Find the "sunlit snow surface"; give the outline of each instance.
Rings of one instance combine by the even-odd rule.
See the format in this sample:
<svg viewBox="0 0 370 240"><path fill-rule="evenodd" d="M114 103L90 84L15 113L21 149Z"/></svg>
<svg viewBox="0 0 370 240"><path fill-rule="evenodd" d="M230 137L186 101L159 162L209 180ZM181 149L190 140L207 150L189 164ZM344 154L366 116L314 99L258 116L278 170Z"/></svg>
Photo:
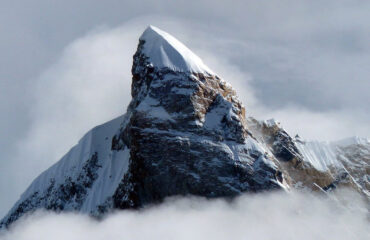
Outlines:
<svg viewBox="0 0 370 240"><path fill-rule="evenodd" d="M144 40L145 42L143 50L143 53L150 58L149 60L151 64L155 67L162 68L166 67L172 70L176 71L185 72L208 73L212 73L212 71L204 64L202 60L183 44L175 38L169 34L153 26L149 26L144 32L140 38L140 40Z"/></svg>

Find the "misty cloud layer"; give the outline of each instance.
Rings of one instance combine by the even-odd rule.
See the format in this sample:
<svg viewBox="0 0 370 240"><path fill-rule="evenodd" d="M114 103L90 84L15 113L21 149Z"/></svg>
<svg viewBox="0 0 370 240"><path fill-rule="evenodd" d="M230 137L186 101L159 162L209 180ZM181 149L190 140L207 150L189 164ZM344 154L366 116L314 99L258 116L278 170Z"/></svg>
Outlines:
<svg viewBox="0 0 370 240"><path fill-rule="evenodd" d="M247 113L261 119L276 117L291 134L299 133L302 137L310 139L331 140L357 135L370 136L369 88L370 36L369 2L352 0L306 1L283 0L266 2L246 1L190 1L140 1L74 1L68 0L56 3L45 0L21 1L3 1L0 11L0 27L2 34L0 41L0 110L3 116L0 121L0 216L5 214L34 178L54 163L76 143L86 131L125 112L130 96L132 56L136 48L138 37L148 24L153 24L173 34L201 57L208 66L234 86L247 109Z"/></svg>
<svg viewBox="0 0 370 240"><path fill-rule="evenodd" d="M96 221L85 216L65 213L61 214L39 212L19 221L6 233L0 234L0 240L32 240L67 239L71 240L138 239L172 239L185 240L210 239L214 240L229 239L272 239L281 240L298 239L302 240L321 239L328 239L345 240L349 239L364 240L369 238L370 234L366 217L366 210L358 196L350 192L343 192L336 196L337 201L320 196L293 193L289 194L265 194L250 196L246 195L241 197L233 203L228 203L222 200L208 200L194 198L176 199L170 200L158 207L153 207L139 212L125 211L110 215L101 222Z"/></svg>

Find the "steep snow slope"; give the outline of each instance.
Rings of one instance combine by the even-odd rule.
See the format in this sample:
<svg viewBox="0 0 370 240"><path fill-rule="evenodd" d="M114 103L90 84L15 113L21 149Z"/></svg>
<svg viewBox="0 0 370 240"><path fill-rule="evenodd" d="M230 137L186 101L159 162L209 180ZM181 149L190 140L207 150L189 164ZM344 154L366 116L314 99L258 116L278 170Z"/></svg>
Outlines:
<svg viewBox="0 0 370 240"><path fill-rule="evenodd" d="M303 160L311 164L312 166L321 171L325 171L329 170L329 167L342 167L341 162L337 158L336 150L334 145L328 142L310 141L306 142L300 141L296 141L296 146L298 147L299 151L303 156Z"/></svg>
<svg viewBox="0 0 370 240"><path fill-rule="evenodd" d="M340 158L344 153L345 149L351 146L370 146L370 140L366 138L352 137L353 138L348 138L337 141L332 142L316 141L306 141L296 138L296 144L300 152L303 156L305 161L309 162L313 166L317 169L322 171L326 171L330 168L337 167L343 167L343 164Z"/></svg>
<svg viewBox="0 0 370 240"><path fill-rule="evenodd" d="M303 157L303 160L309 163L317 169L324 172L331 172L345 170L343 171L343 176L348 174L352 180L366 195L370 196L370 140L367 138L352 137L337 141L331 142L307 141L303 141L296 138L296 144Z"/></svg>
<svg viewBox="0 0 370 240"><path fill-rule="evenodd" d="M4 219L4 223L15 220L18 216L18 212L26 212L34 208L43 207L47 209L62 210L77 210L83 212L90 213L96 211L97 206L103 204L108 198L112 196L119 183L128 169L129 150L115 151L111 151L111 140L113 136L119 128L124 116L121 116L106 123L96 127L91 130L59 161L36 178L23 194L19 200Z"/></svg>
<svg viewBox="0 0 370 240"><path fill-rule="evenodd" d="M142 50L143 54L149 57L149 63L159 68L168 68L175 71L189 72L202 73L212 73L212 71L205 65L201 59L190 50L183 44L175 38L169 34L153 26L149 26L144 32L139 39L146 42Z"/></svg>

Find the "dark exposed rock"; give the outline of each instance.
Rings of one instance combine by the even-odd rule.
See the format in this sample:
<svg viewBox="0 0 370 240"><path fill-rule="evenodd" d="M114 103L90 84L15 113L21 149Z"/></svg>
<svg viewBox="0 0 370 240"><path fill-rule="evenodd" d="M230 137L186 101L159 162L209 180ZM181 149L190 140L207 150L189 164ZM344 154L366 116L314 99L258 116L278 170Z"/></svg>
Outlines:
<svg viewBox="0 0 370 240"><path fill-rule="evenodd" d="M116 208L139 207L149 203L160 202L166 197L176 195L196 195L210 198L217 197L232 197L244 192L253 192L280 188L278 181L283 182L282 174L258 146L257 142L249 136L245 123L245 111L232 88L218 77L209 74L176 72L169 69L159 69L152 66L141 52L142 47L145 42L141 41L137 52L134 56L132 92L133 99L128 108L130 118L127 125L113 138L113 149L123 148L126 144L130 150L130 165L128 172L114 196L114 204ZM125 143L119 146L118 142ZM256 146L254 150L250 145Z"/></svg>
<svg viewBox="0 0 370 240"><path fill-rule="evenodd" d="M368 165L365 161L370 161L369 149L364 146L357 146L350 149L341 147L337 148L338 154L338 160L344 166L340 167L330 166L327 170L317 169L309 162L304 160L304 156L300 152L296 144L305 144L298 135L293 140L289 135L279 124L273 121L258 121L251 117L248 120L248 124L254 134L260 141L264 142L266 146L279 161L280 170L284 173L284 177L288 184L297 188L307 188L316 191L330 191L342 186L354 189L365 196L368 196L366 185L362 183L363 178L367 176L366 171ZM356 160L359 164L354 163Z"/></svg>

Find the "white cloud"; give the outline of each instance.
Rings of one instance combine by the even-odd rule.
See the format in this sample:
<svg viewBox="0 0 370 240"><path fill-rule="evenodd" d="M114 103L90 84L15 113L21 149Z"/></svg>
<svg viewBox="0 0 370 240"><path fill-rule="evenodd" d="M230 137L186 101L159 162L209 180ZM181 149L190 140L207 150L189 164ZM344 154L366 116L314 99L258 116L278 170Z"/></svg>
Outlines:
<svg viewBox="0 0 370 240"><path fill-rule="evenodd" d="M169 199L165 204L138 212L128 211L116 212L99 222L82 215L72 214L39 213L26 217L18 222L7 232L0 236L0 240L31 240L68 239L72 240L135 239L211 239L215 240L228 239L299 239L303 240L307 239L368 239L370 233L368 223L365 206L357 194L345 191L336 195L337 201L321 196L293 193L275 193L255 195L244 195L232 203L228 203L223 200L207 200L195 198Z"/></svg>
<svg viewBox="0 0 370 240"><path fill-rule="evenodd" d="M288 106L278 110L262 107L256 115L263 119L275 118L280 122L282 127L287 130L292 137L298 134L305 139L310 140L329 141L333 141L352 136L369 137L370 127L366 122L367 117L366 114L360 111L344 109L343 110L321 111L314 111L295 106Z"/></svg>
<svg viewBox="0 0 370 240"><path fill-rule="evenodd" d="M6 171L0 175L2 182L9 182L2 187L2 193L7 192L7 202L1 204L3 208L10 208L10 204L14 204L16 195L13 191L19 194L41 171L46 169L59 159L91 128L122 114L126 111L126 106L131 98L130 94L131 76L131 57L135 50L140 29L136 29L133 25L116 29L110 29L100 28L73 42L65 48L61 56L28 87L28 92L32 101L28 103L30 107L28 116L29 118L27 131L23 132L23 137L14 142L15 148L12 154L7 157L7 161L2 162Z"/></svg>
<svg viewBox="0 0 370 240"><path fill-rule="evenodd" d="M178 29L181 23L167 18L154 16L152 17L141 17L128 22L116 28L109 28L104 26L98 27L66 46L61 55L37 78L28 86L27 91L30 96L28 102L29 109L27 127L21 138L14 140L12 153L7 156L7 161L1 162L2 168L7 170L0 174L1 192L7 192L6 198L1 199L0 215L4 215L16 201L18 196L41 172L49 167L58 160L90 129L125 113L127 105L131 99L131 75L132 57L136 50L139 36L150 22L173 29Z"/></svg>

